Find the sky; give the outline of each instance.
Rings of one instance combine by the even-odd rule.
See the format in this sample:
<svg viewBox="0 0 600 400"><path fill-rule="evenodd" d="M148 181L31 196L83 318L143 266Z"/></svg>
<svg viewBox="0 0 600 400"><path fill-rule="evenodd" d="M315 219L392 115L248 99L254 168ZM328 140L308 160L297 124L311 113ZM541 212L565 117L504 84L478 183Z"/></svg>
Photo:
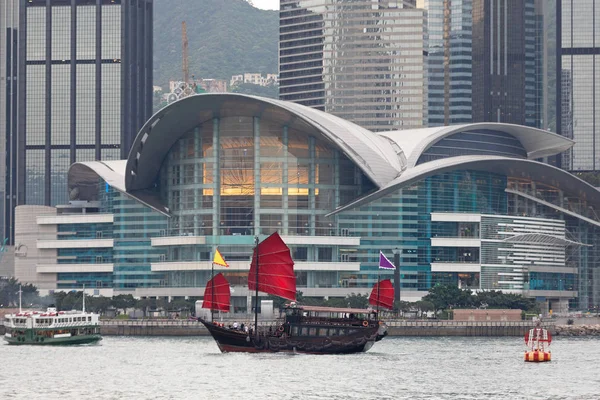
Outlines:
<svg viewBox="0 0 600 400"><path fill-rule="evenodd" d="M274 10L278 10L279 8L279 0L252 0L252 2L256 8L263 9Z"/></svg>

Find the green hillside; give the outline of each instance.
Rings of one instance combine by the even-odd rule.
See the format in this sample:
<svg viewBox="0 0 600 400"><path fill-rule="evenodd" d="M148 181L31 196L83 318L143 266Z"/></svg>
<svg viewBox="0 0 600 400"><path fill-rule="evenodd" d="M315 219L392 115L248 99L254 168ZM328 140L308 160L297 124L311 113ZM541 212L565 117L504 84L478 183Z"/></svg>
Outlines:
<svg viewBox="0 0 600 400"><path fill-rule="evenodd" d="M165 87L169 80L182 79L182 42L181 37L182 21L186 22L188 39L190 76L230 80L231 75L246 72L277 73L278 52L278 11L259 10L249 5L243 0L154 0L154 83Z"/></svg>

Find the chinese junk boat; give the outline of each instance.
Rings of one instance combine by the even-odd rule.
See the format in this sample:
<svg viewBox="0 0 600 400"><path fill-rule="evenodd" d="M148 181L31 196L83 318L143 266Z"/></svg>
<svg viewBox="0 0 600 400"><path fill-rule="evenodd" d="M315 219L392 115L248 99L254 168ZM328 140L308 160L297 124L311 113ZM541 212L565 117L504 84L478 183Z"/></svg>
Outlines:
<svg viewBox="0 0 600 400"><path fill-rule="evenodd" d="M278 296L292 301L282 309L282 316L274 326L258 326L258 314L255 306L254 328L247 331L227 327L220 323L199 319L209 331L222 352L289 352L319 354L346 354L367 351L374 343L386 336L386 325L380 322L376 311L363 309L304 306L295 303L296 291L296 282L290 250L276 232L255 247L248 277L249 289L255 291L256 305L258 301L258 291ZM213 310L229 311L229 285L225 279L218 274L208 283L205 291L203 307Z"/></svg>
<svg viewBox="0 0 600 400"><path fill-rule="evenodd" d="M540 322L538 322L536 328L530 329L525 336L525 342L529 350L525 352L525 356L524 358L525 362L544 362L551 361L551 354L550 350L546 350L546 346L550 346L552 340L551 333L546 330L547 329L541 328Z"/></svg>
<svg viewBox="0 0 600 400"><path fill-rule="evenodd" d="M85 312L85 294L84 294L82 311L58 311L52 304L45 312L31 311L22 312L20 304L18 313L5 315L4 325L6 331L3 339L12 345L59 345L92 343L101 340L98 314Z"/></svg>

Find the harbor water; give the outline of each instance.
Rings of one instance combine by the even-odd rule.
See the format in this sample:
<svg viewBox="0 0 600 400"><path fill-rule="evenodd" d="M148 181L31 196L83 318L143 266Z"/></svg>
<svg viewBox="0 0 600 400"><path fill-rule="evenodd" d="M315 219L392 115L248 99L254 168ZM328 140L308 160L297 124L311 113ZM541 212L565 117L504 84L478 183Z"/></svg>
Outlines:
<svg viewBox="0 0 600 400"><path fill-rule="evenodd" d="M600 399L600 376L597 369L600 356L600 338L557 337L552 344L552 362L536 364L523 362L525 347L522 338L509 337L385 338L366 353L339 356L274 354L221 354L211 337L172 338L168 337L106 337L99 344L63 347L12 346L0 345L0 399L312 399L316 400L341 399Z"/></svg>

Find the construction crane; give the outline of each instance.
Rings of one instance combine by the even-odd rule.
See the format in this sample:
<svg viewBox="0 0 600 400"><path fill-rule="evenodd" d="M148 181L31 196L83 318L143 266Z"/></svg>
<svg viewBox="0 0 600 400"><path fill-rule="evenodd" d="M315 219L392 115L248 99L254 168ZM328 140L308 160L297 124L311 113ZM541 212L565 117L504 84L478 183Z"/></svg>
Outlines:
<svg viewBox="0 0 600 400"><path fill-rule="evenodd" d="M187 34L186 23L184 20L182 23L182 47L183 51L182 54L183 60L182 58L183 81L185 84L189 84L189 76L188 53L188 41Z"/></svg>

